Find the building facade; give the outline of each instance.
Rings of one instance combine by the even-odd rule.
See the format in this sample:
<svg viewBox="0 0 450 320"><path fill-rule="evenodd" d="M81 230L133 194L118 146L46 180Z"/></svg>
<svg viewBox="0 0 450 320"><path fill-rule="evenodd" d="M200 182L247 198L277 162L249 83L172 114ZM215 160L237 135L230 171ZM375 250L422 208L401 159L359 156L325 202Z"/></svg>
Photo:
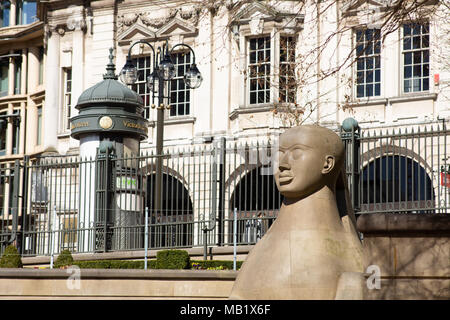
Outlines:
<svg viewBox="0 0 450 320"><path fill-rule="evenodd" d="M41 152L43 144L43 111L45 103L45 54L43 40L44 26L42 9L38 5L38 1L14 1L2 1L0 5L0 205L2 220L0 227L3 231L10 229L13 220L11 208L15 207L15 200L13 196L15 185L15 161L30 157Z"/></svg>
<svg viewBox="0 0 450 320"><path fill-rule="evenodd" d="M171 54L177 72L166 91L171 100L165 111L164 144L167 151L183 148L213 150L225 139L224 143L273 143L280 132L293 125L304 123L317 123L339 132L342 122L350 116L366 131L394 130L392 134L381 135L378 143L368 139L359 164L365 168L360 177L367 185L365 192L378 184L369 182L377 167L392 168L394 162L419 179L411 201L445 200L444 209L448 207L448 189L443 190L439 170L450 162L447 139L427 142L428 135L412 136L410 146L407 139L396 141L397 134L414 126L423 132L427 126L441 126L450 119L450 66L448 62L449 43L445 36L449 32L448 8L443 1L431 1L422 7L405 9L400 18L392 18L396 2L387 0L311 1L142 1L138 0L64 1L17 1L2 2L0 37L1 81L0 112L27 114L26 120L17 125L11 120L3 121L0 151L0 159L5 162L31 155L76 156L80 154L80 141L71 138L71 118L77 115L76 103L82 92L102 80L110 48L114 49L117 73L125 63L129 49L135 41L145 40L157 47L168 41L170 48L181 42L193 48L203 81L198 89L190 89L185 86L182 75L189 69L194 56L180 47ZM217 194L211 194L210 180L202 180L195 168L195 156L166 160L166 188L174 188L184 201L165 200L172 203L166 210L174 210L174 203L188 211L179 219L193 222L192 239L180 241L180 246L202 244L202 222L222 211L225 218L230 220L238 197L254 204L242 204L240 218L255 216L260 211L277 211L280 201L278 197L266 204L251 199L252 194L274 194L273 180L259 180L263 166L257 161L247 166L249 156L245 154L231 160L232 148L230 144L227 164L233 163L221 171L225 180L221 198L228 201L211 204ZM156 111L146 80L153 67L150 47L134 46L131 56L138 71L137 83L131 86L144 100L145 116L149 122L147 139L140 143L141 153L152 152L156 143ZM78 207L86 202L68 197L48 205L56 210L62 225L68 224L70 229L81 229ZM67 180L72 177L75 182L89 168L63 174L65 178L54 184L55 192L61 195L61 182L79 188ZM146 163L146 189L152 184L153 161ZM246 229L249 222L242 222L242 237L251 242L255 240ZM222 242L220 234L232 227L229 220L211 242ZM95 157L99 143L91 143L87 154ZM38 21L29 21L29 8L35 8ZM209 158L204 172L211 172L215 161ZM139 210L153 203L148 195ZM398 202L405 197L400 195L384 201ZM364 199L382 202L379 194ZM3 197L4 208L8 208L7 191ZM252 192L243 191L245 186L254 186ZM386 184L398 176L378 182ZM409 169L408 159L415 159ZM380 151L372 156L369 150ZM444 128L440 135L448 135ZM388 175L386 168L381 175ZM194 196L201 189L203 194Z"/></svg>

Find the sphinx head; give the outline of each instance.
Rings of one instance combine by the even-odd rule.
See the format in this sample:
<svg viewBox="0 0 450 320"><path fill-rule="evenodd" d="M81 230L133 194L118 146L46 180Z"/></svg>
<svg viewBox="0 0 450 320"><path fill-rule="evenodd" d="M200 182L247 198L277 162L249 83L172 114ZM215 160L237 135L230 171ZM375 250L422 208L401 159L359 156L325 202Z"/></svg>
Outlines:
<svg viewBox="0 0 450 320"><path fill-rule="evenodd" d="M344 159L344 146L339 136L331 130L326 128L315 125L304 125L292 128L280 135L278 158L274 174L275 179L279 192L287 198L303 198L308 196L326 186L328 186L334 191L336 181Z"/></svg>

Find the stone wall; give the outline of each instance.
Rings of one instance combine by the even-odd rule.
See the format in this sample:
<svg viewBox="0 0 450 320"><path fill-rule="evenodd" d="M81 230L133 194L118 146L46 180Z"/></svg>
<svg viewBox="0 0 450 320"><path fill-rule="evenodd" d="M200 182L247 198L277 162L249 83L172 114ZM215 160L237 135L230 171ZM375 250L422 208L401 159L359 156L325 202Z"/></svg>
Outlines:
<svg viewBox="0 0 450 320"><path fill-rule="evenodd" d="M364 246L366 250L366 266L377 265L381 272L381 284L380 289L367 290L367 299L450 299L450 215L432 214L395 214L377 214L363 215L358 218L358 228L364 235Z"/></svg>
<svg viewBox="0 0 450 320"><path fill-rule="evenodd" d="M75 273L62 269L45 270L33 269L0 269L0 299L173 299L177 298L186 299L227 299L230 293L236 276L236 271L180 270L129 270L97 269L80 269L79 288L73 280Z"/></svg>

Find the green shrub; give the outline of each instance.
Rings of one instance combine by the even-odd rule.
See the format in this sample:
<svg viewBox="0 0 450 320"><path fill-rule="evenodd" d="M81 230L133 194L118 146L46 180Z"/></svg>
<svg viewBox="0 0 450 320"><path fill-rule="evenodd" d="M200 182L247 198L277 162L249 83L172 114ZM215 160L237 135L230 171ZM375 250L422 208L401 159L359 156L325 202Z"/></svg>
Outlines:
<svg viewBox="0 0 450 320"><path fill-rule="evenodd" d="M0 260L0 268L22 268L23 266L22 262L21 257L17 249L14 245L9 245L5 250L1 259Z"/></svg>
<svg viewBox="0 0 450 320"><path fill-rule="evenodd" d="M191 265L190 264L190 258L188 252L184 250L162 250L157 252L156 269L189 269Z"/></svg>
<svg viewBox="0 0 450 320"><path fill-rule="evenodd" d="M110 260L93 260L89 261L79 261L72 263L83 269L144 269L144 261L132 261ZM152 260L148 260L148 268L155 268L156 261Z"/></svg>
<svg viewBox="0 0 450 320"><path fill-rule="evenodd" d="M59 268L67 266L73 265L74 260L70 251L66 249L67 250L63 250L58 256L55 263L55 268Z"/></svg>
<svg viewBox="0 0 450 320"><path fill-rule="evenodd" d="M224 261L220 260L192 260L191 263L191 268L193 269L206 270L232 270L233 268L233 261L227 261L229 260ZM243 263L243 261L237 261L236 264L236 268L238 271Z"/></svg>

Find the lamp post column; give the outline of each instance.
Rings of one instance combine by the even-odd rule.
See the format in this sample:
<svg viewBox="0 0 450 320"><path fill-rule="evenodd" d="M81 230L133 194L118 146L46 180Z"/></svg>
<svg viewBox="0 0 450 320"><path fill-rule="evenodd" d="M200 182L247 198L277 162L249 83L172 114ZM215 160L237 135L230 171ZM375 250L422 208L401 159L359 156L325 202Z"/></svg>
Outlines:
<svg viewBox="0 0 450 320"><path fill-rule="evenodd" d="M157 126L156 149L157 153L156 172L155 200L155 204L154 208L158 214L161 208L162 186L162 156L163 150L164 128L164 80L159 78L158 85L158 95L157 118Z"/></svg>

